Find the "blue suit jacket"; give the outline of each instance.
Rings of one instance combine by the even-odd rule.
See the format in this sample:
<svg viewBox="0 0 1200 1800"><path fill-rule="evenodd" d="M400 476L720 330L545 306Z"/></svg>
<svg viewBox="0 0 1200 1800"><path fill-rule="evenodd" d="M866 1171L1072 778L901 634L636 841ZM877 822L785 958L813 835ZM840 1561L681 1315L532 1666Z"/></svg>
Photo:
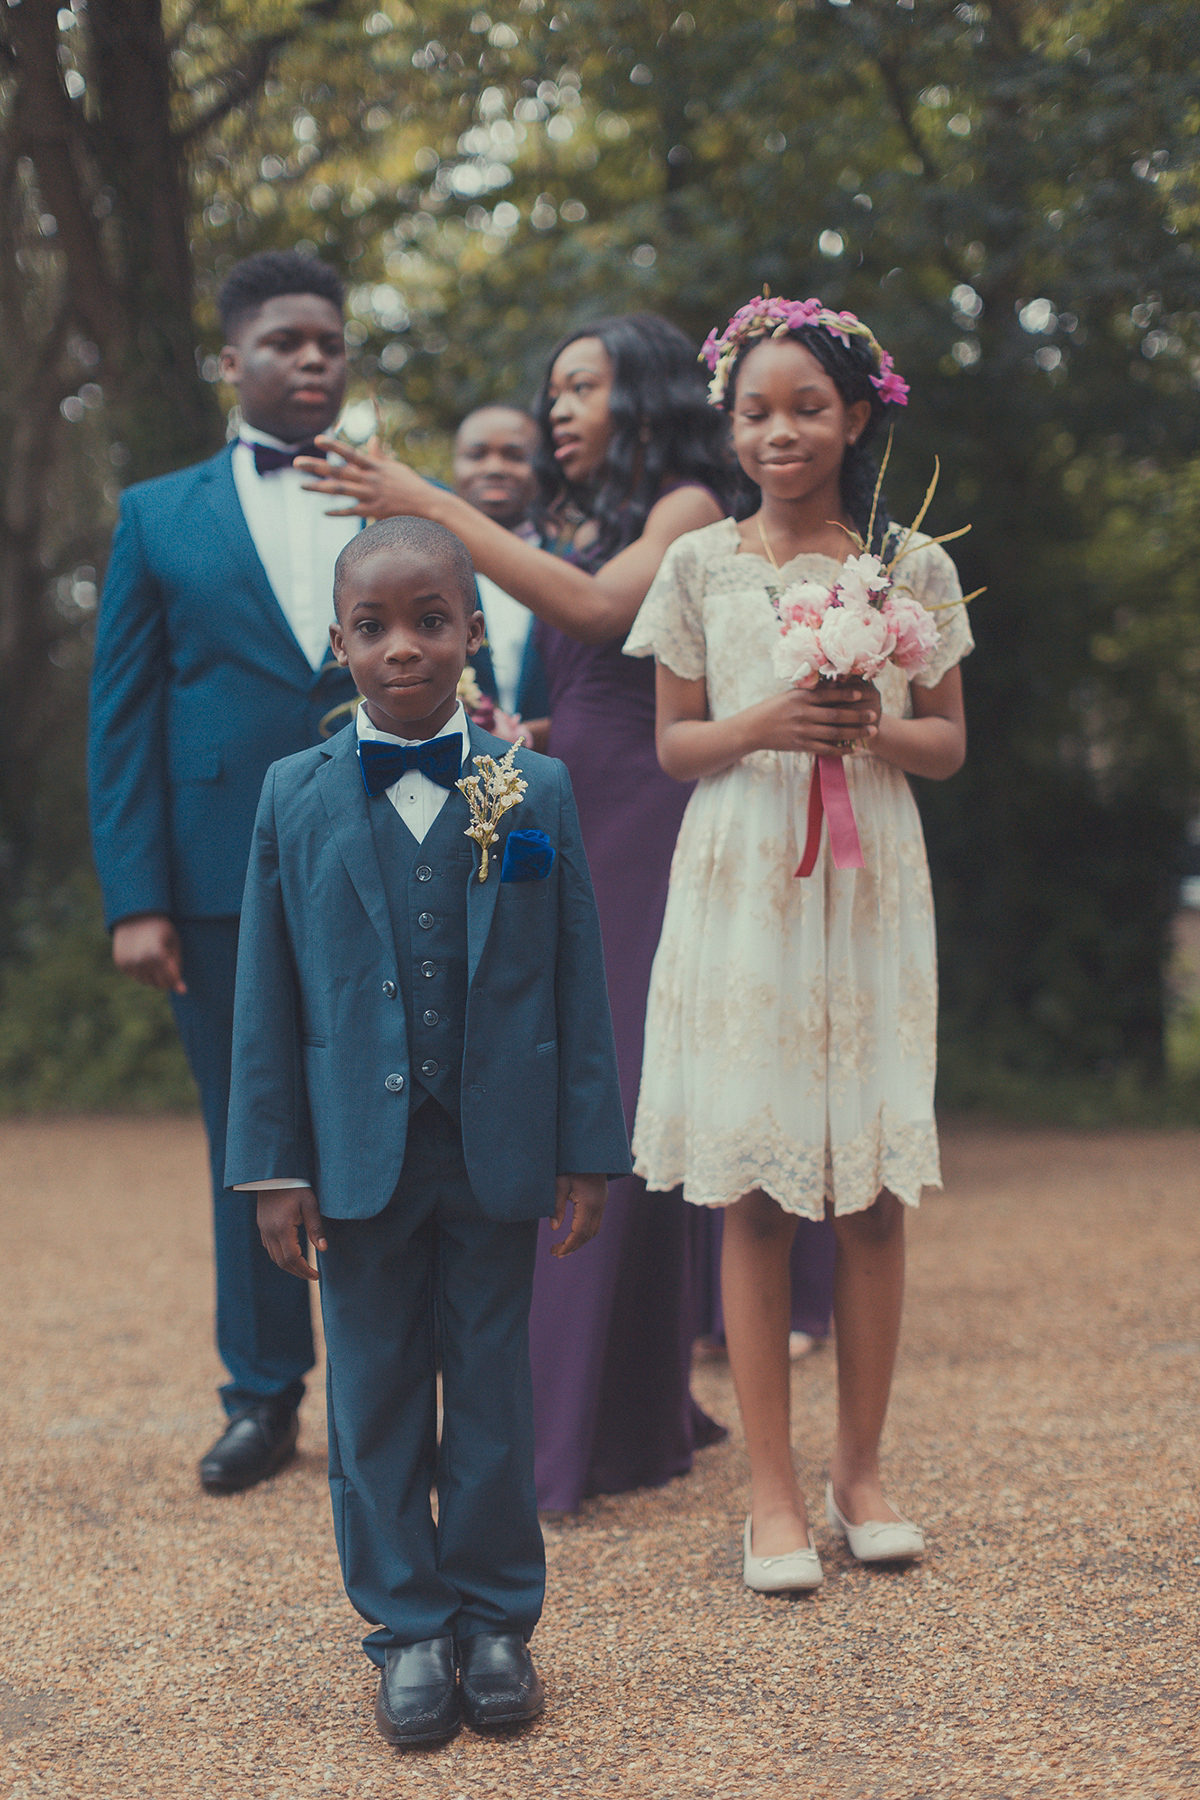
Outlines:
<svg viewBox="0 0 1200 1800"><path fill-rule="evenodd" d="M370 1218L388 1203L403 1165L411 1087L407 1028L397 981L397 952L352 731L276 764L267 774L255 828L240 929L226 1184L292 1176L312 1184L323 1214L331 1218ZM468 990L461 1096L463 1152L473 1191L488 1217L513 1221L552 1214L558 1172L631 1172L608 1003L599 925L569 779L562 763L522 749L516 763L529 786L521 803L503 816L484 884L478 880L479 852L475 846L468 882ZM550 874L541 880L501 881L504 844L511 829L543 830L557 851ZM501 757L510 747L471 725L472 753Z"/></svg>
<svg viewBox="0 0 1200 1800"><path fill-rule="evenodd" d="M238 914L255 813L265 771L275 759L314 744L322 715L354 694L353 681L331 658L315 673L292 633L267 579L237 499L229 446L206 462L131 488L122 500L97 626L90 720L89 777L93 847L109 924L142 911L192 918Z"/></svg>

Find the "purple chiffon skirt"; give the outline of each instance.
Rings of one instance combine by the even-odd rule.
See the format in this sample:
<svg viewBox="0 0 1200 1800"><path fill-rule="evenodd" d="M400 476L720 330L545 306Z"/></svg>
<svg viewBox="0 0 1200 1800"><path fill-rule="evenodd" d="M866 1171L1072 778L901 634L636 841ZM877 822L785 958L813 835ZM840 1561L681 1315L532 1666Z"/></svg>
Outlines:
<svg viewBox="0 0 1200 1800"><path fill-rule="evenodd" d="M612 1182L602 1230L591 1244L562 1262L550 1257L551 1228L543 1221L534 1286L530 1331L534 1391L537 1495L542 1510L574 1511L587 1496L659 1485L690 1470L694 1451L725 1434L692 1400L689 1383L692 1346L699 1322L697 1280L709 1227L678 1192L648 1194L640 1179ZM550 684L552 719L549 752L565 761L571 777L600 916L624 1107L631 1128L640 1079L645 1011L651 966L661 930L673 847L690 790L662 773L654 750L654 665L622 656L619 643L589 648L540 623L535 630Z"/></svg>

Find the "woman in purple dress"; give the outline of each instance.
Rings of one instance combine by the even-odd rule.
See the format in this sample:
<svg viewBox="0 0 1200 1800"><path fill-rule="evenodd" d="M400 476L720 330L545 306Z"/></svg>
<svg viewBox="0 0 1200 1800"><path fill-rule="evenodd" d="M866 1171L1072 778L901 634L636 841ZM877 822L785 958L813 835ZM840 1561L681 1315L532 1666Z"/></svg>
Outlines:
<svg viewBox="0 0 1200 1800"><path fill-rule="evenodd" d="M347 495L365 517L420 513L445 525L466 543L479 570L532 610L550 686L552 717L545 749L567 763L598 903L625 1107L631 1125L637 1095L650 968L661 928L672 850L690 790L662 774L655 751L653 669L620 653L622 644L670 542L723 516L732 478L721 417L708 407L694 348L675 327L651 314L598 320L564 340L554 351L535 413L542 427L540 473L550 511L583 516L567 560L530 547L455 495L421 479L404 466L319 439L347 465L306 462L322 492ZM603 1228L584 1257L538 1263L531 1320L539 1504L544 1510L574 1511L586 1496L660 1484L690 1469L694 1449L723 1434L690 1398L689 1373L695 1322L691 1228L680 1192L648 1198L641 1181L612 1182Z"/></svg>

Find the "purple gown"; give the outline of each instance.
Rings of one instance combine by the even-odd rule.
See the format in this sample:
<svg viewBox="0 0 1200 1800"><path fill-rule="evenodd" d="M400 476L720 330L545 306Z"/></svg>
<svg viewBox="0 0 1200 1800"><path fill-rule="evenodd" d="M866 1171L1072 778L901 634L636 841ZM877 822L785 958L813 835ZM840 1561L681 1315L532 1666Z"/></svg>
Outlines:
<svg viewBox="0 0 1200 1800"><path fill-rule="evenodd" d="M662 1484L690 1469L694 1450L725 1434L690 1398L689 1375L696 1320L692 1226L680 1191L649 1195L640 1179L611 1182L605 1219L596 1240L563 1262L549 1256L550 1223L543 1221L533 1292L530 1332L534 1391L537 1497L542 1510L574 1511L585 1497ZM587 647L539 621L534 630L549 682L552 720L548 752L562 759L570 772L598 906L627 1126L632 1126L641 1070L645 1013L651 966L661 931L672 852L690 789L665 775L656 761L653 662L623 657L620 642Z"/></svg>

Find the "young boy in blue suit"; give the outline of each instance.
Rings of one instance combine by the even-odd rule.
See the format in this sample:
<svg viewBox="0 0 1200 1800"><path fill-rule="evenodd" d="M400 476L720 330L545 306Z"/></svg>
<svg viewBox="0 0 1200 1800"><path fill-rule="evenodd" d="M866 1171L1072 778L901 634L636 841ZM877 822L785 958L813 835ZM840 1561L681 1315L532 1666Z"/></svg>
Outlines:
<svg viewBox="0 0 1200 1800"><path fill-rule="evenodd" d="M535 1504L528 1319L538 1218L573 1219L558 1256L576 1251L599 1229L609 1178L629 1171L597 916L565 767L524 748L515 753L517 803L495 819L458 785L473 773L497 786L507 746L467 722L455 690L484 633L469 553L453 534L425 519L399 517L368 526L338 557L332 645L365 699L354 729L270 767L260 802L241 917L226 1182L257 1189L262 1240L277 1266L319 1283L327 1346L331 1491L338 1548L348 1596L374 1627L363 1647L381 1671L375 1721L390 1743L412 1747L450 1738L463 1718L476 1730L518 1724L538 1714L544 1699L527 1645L541 1611L546 1563ZM445 1410L440 1445L436 1436L434 1317L439 1328ZM307 1262L300 1231L317 1247L319 1275Z"/></svg>

